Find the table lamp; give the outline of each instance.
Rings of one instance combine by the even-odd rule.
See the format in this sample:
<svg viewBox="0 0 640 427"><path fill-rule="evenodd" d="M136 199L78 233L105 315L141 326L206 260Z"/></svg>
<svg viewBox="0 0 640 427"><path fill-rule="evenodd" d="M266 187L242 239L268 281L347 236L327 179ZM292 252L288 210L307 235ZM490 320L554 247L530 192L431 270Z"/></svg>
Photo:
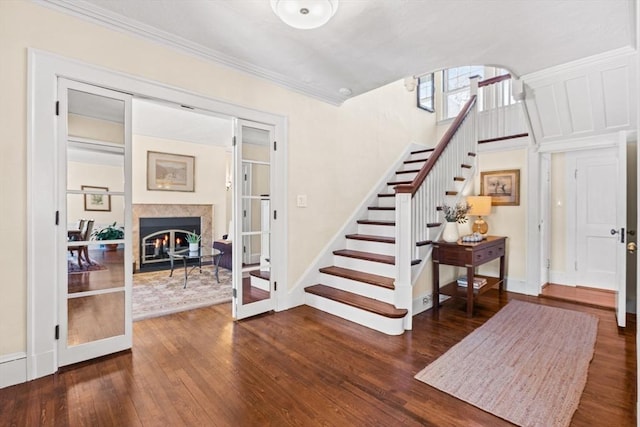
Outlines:
<svg viewBox="0 0 640 427"><path fill-rule="evenodd" d="M478 216L472 227L472 231L485 235L488 233L488 224L483 220L482 216L488 216L491 212L491 204L492 200L491 196L470 196L466 198L467 204L471 206L468 215Z"/></svg>

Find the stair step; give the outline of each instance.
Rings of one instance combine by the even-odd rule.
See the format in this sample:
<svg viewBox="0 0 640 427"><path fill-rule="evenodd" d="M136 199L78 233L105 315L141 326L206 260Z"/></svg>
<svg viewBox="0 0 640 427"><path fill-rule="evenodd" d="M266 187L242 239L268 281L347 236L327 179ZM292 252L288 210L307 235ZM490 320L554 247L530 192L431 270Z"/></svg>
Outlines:
<svg viewBox="0 0 640 427"><path fill-rule="evenodd" d="M404 181L395 181L387 182L387 185L391 186L400 185L410 184L414 181L412 180L406 180Z"/></svg>
<svg viewBox="0 0 640 427"><path fill-rule="evenodd" d="M253 270L249 272L249 275L255 277L265 280L270 280L270 271Z"/></svg>
<svg viewBox="0 0 640 427"><path fill-rule="evenodd" d="M423 153L432 152L434 151L434 148L426 148L428 149L424 149L413 151L410 153L411 155Z"/></svg>
<svg viewBox="0 0 640 427"><path fill-rule="evenodd" d="M394 290L394 279L389 277L359 271L335 266L331 266L329 267L321 268L319 271L323 273L365 283Z"/></svg>
<svg viewBox="0 0 640 427"><path fill-rule="evenodd" d="M453 181L460 181L458 182L465 181L465 179L466 178L462 177L457 176L457 177L452 178L455 180Z"/></svg>
<svg viewBox="0 0 640 427"><path fill-rule="evenodd" d="M420 169L410 169L412 170L408 170L398 171L397 170L396 175L407 174L416 173L420 172Z"/></svg>
<svg viewBox="0 0 640 427"><path fill-rule="evenodd" d="M380 193L376 196L381 197L395 197L395 193Z"/></svg>
<svg viewBox="0 0 640 427"><path fill-rule="evenodd" d="M427 223L426 226L427 228L431 228L438 227L442 224L440 223Z"/></svg>
<svg viewBox="0 0 640 427"><path fill-rule="evenodd" d="M454 196L458 194L458 192L456 191L447 191L446 190L445 195L450 196Z"/></svg>
<svg viewBox="0 0 640 427"><path fill-rule="evenodd" d="M395 207L385 207L372 206L368 207L368 210L372 210L377 211L375 210L384 211L395 211Z"/></svg>
<svg viewBox="0 0 640 427"><path fill-rule="evenodd" d="M407 160L402 163L407 164L418 163L425 162L429 159L427 158L425 158L423 159Z"/></svg>
<svg viewBox="0 0 640 427"><path fill-rule="evenodd" d="M360 224L374 225L389 226L395 226L395 221L375 220L368 220L364 219L362 220L358 220L357 223Z"/></svg>
<svg viewBox="0 0 640 427"><path fill-rule="evenodd" d="M468 156L475 157L477 156L477 154L473 152L469 152L468 155Z"/></svg>
<svg viewBox="0 0 640 427"><path fill-rule="evenodd" d="M426 241L422 241L416 242L416 246L421 247L421 246L425 246L431 244L432 244L432 240L424 240Z"/></svg>
<svg viewBox="0 0 640 427"><path fill-rule="evenodd" d="M333 251L334 255L363 260L368 261L375 262L392 265L395 265L395 256L377 254L375 253L352 250L344 249ZM411 261L411 265L416 265L422 262L418 259Z"/></svg>
<svg viewBox="0 0 640 427"><path fill-rule="evenodd" d="M320 296L331 300L386 317L393 318L403 318L409 312L405 309L398 309L392 305L387 303L359 295L329 287L321 284L318 284L305 288L305 292Z"/></svg>
<svg viewBox="0 0 640 427"><path fill-rule="evenodd" d="M345 235L347 239L349 239L376 242L395 244L395 238L389 237L378 236L370 235L354 234Z"/></svg>
<svg viewBox="0 0 640 427"><path fill-rule="evenodd" d="M462 168L471 169L472 167L471 165L467 164L462 164L461 166Z"/></svg>

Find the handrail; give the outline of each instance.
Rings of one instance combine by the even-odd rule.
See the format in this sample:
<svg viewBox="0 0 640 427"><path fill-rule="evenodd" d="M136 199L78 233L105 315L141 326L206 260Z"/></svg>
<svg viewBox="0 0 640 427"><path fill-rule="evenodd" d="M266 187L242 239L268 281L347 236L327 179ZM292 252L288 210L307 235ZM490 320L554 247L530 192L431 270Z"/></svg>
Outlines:
<svg viewBox="0 0 640 427"><path fill-rule="evenodd" d="M477 97L476 95L472 95L447 131L443 136L428 160L410 184L401 184L395 187L396 194L401 193L409 193L413 196L423 183L430 171L432 170L438 159L452 139L471 110L476 101Z"/></svg>
<svg viewBox="0 0 640 427"><path fill-rule="evenodd" d="M482 87L497 83L502 81L507 80L512 78L511 74L505 74L503 75L502 75L491 78L478 82L478 87Z"/></svg>

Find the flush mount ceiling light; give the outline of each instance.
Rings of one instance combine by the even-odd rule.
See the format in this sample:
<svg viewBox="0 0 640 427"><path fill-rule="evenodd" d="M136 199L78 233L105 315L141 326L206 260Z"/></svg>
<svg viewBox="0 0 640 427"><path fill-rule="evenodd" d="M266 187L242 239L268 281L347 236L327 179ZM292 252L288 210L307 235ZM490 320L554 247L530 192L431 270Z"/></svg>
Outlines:
<svg viewBox="0 0 640 427"><path fill-rule="evenodd" d="M292 27L299 29L311 29L319 27L327 23L336 12L338 7L338 0L270 0L271 6L275 14L284 22Z"/></svg>

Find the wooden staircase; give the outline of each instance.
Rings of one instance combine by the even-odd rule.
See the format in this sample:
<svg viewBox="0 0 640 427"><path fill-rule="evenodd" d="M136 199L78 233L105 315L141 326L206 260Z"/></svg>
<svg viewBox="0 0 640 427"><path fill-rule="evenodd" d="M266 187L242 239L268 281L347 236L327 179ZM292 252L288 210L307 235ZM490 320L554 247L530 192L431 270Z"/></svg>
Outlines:
<svg viewBox="0 0 640 427"><path fill-rule="evenodd" d="M376 204L367 208L367 217L357 221L357 232L346 236L346 249L333 250L333 265L320 268L320 283L305 288L305 300L306 304L391 335L398 335L404 332L404 319L408 314L408 309L399 309L394 305L395 247L395 185L410 183L427 160L433 149L422 149L411 153L393 180L387 182L386 190L378 195ZM414 259L412 265L420 265L421 259ZM439 227L441 223L432 223L431 228ZM419 242L420 246L430 244L429 242Z"/></svg>

